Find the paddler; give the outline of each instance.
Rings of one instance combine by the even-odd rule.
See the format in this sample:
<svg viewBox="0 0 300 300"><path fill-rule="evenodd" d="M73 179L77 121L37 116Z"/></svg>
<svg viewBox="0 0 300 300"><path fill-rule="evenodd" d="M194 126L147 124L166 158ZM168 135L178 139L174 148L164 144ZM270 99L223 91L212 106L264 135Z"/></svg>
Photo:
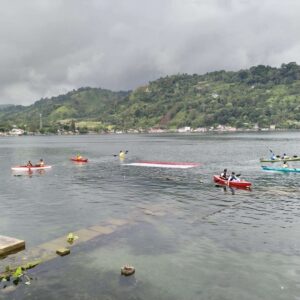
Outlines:
<svg viewBox="0 0 300 300"><path fill-rule="evenodd" d="M125 155L126 153L122 150L120 150L119 154L119 158L122 159L126 158L125 157Z"/></svg>
<svg viewBox="0 0 300 300"><path fill-rule="evenodd" d="M224 179L225 180L229 179L228 178L227 171L227 169L223 169L225 170L220 174L220 178Z"/></svg>
<svg viewBox="0 0 300 300"><path fill-rule="evenodd" d="M79 154L77 154L76 158L77 160L81 160L82 158L83 157Z"/></svg>
<svg viewBox="0 0 300 300"><path fill-rule="evenodd" d="M288 161L284 161L282 167L284 168L288 168L289 166L287 162Z"/></svg>
<svg viewBox="0 0 300 300"><path fill-rule="evenodd" d="M240 180L235 174L235 172L232 172L228 179L228 181L240 181Z"/></svg>
<svg viewBox="0 0 300 300"><path fill-rule="evenodd" d="M29 160L26 166L29 167L33 167L33 166L30 160Z"/></svg>
<svg viewBox="0 0 300 300"><path fill-rule="evenodd" d="M36 166L39 167L44 167L45 165L45 164L42 158L41 158L39 162Z"/></svg>

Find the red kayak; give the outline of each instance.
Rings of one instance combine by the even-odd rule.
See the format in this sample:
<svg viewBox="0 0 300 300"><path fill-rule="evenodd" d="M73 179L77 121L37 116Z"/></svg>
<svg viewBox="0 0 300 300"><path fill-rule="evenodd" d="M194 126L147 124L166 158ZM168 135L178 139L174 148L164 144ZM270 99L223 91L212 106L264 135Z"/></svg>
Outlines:
<svg viewBox="0 0 300 300"><path fill-rule="evenodd" d="M71 158L71 161L84 163L88 162L88 159L86 158L78 158L74 157L76 158Z"/></svg>
<svg viewBox="0 0 300 300"><path fill-rule="evenodd" d="M232 187L246 189L250 189L250 188L252 184L253 183L242 180L240 181L229 181L224 179L217 175L214 175L213 178L215 183L218 183L216 184Z"/></svg>

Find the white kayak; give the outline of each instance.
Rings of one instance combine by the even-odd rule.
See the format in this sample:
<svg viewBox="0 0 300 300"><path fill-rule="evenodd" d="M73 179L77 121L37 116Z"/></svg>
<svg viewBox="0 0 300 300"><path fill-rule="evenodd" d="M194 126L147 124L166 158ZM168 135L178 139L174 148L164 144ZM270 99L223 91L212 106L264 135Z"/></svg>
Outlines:
<svg viewBox="0 0 300 300"><path fill-rule="evenodd" d="M12 167L11 170L16 171L29 171L40 170L49 169L53 167L49 165L44 165L46 166L31 166L33 167L25 166L20 166Z"/></svg>

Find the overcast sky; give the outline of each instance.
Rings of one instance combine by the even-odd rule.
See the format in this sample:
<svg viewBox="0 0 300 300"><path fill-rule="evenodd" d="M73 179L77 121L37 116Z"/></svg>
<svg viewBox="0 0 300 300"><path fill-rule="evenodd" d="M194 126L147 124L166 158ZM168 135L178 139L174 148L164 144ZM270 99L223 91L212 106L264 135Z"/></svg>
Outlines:
<svg viewBox="0 0 300 300"><path fill-rule="evenodd" d="M0 103L30 104L42 97L51 97L84 86L99 87L117 90L133 89L159 77L179 73L203 73L221 69L236 70L259 64L266 64L276 66L293 61L300 63L300 0L294 0L67 0L0 0Z"/></svg>

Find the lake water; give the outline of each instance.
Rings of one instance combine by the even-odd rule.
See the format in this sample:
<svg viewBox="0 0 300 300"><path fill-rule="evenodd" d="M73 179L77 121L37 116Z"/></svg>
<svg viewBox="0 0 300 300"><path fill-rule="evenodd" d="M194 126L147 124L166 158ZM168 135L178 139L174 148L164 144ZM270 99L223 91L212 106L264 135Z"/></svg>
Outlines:
<svg viewBox="0 0 300 300"><path fill-rule="evenodd" d="M277 154L300 155L300 132L277 132L273 133L256 133L189 135L122 135L7 137L0 138L0 154L2 171L0 175L1 200L0 234L25 239L27 248L33 248L40 244L83 228L104 223L110 219L131 219L134 224L123 226L112 233L74 247L70 255L44 263L29 271L32 281L30 286L22 284L10 292L0 289L0 299L179 299L227 300L282 299L300 299L300 195L299 184L300 174L284 174L263 172L260 168L258 158L269 156L268 146ZM121 149L130 150L125 161L150 160L202 163L200 167L189 169L166 169L126 166L112 155L118 153ZM253 182L253 191L235 190L225 190L214 186L212 176L221 172L225 167L242 174L242 178ZM45 173L15 174L10 171L11 166L41 159L54 167ZM134 277L120 277L120 267L127 263L134 265L137 269ZM90 159L87 165L76 165L68 159L77 152ZM300 167L300 162L291 164Z"/></svg>

